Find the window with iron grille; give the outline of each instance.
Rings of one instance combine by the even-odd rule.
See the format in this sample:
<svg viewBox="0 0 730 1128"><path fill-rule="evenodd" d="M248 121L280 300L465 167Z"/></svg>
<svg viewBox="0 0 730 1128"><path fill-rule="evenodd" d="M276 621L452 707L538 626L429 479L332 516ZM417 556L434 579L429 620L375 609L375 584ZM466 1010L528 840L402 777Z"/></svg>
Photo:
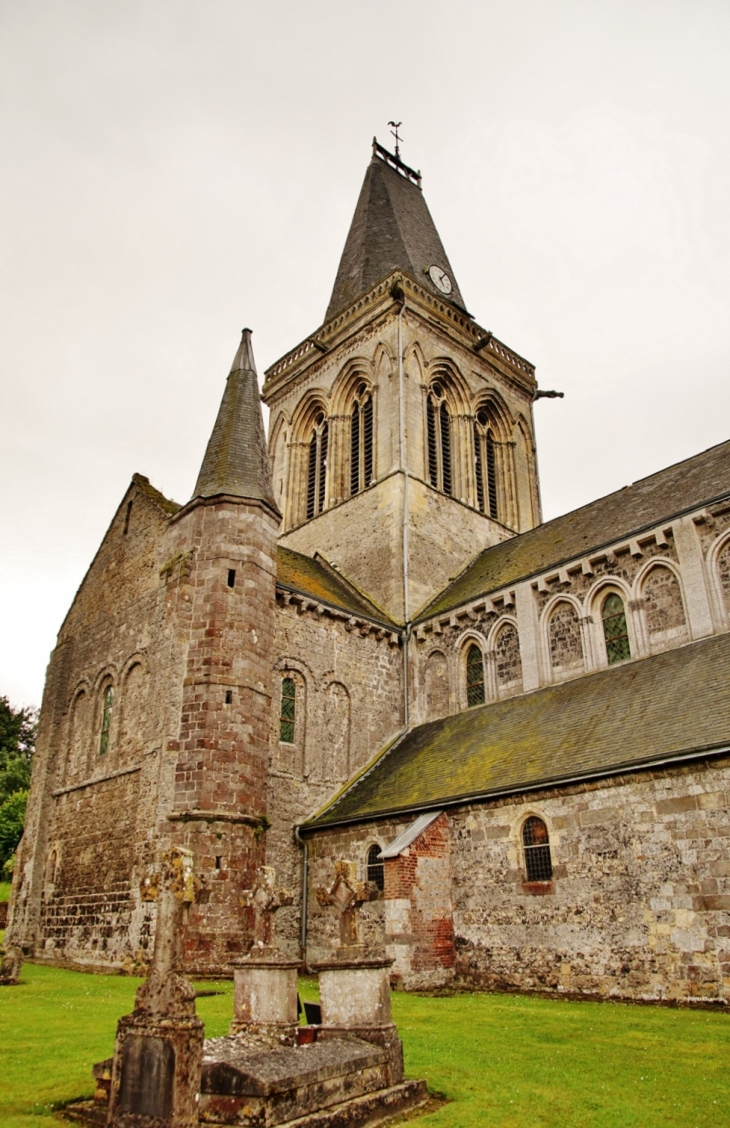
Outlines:
<svg viewBox="0 0 730 1128"><path fill-rule="evenodd" d="M307 483L307 520L323 512L325 501L326 472L328 440L328 425L323 413L319 413L316 419L309 447Z"/></svg>
<svg viewBox="0 0 730 1128"><path fill-rule="evenodd" d="M602 609L602 619L608 664L613 664L631 658L630 646L625 611L623 601L617 593L611 593L604 601Z"/></svg>
<svg viewBox="0 0 730 1128"><path fill-rule="evenodd" d="M478 645L472 643L467 651L466 664L466 678L467 700L468 706L483 704L485 700L484 668L482 651Z"/></svg>
<svg viewBox="0 0 730 1128"><path fill-rule="evenodd" d="M526 878L528 882L551 881L553 871L551 857L548 829L543 820L535 816L531 816L525 821L522 831L522 836L525 859Z"/></svg>
<svg viewBox="0 0 730 1128"><path fill-rule="evenodd" d="M350 486L351 496L372 485L374 473L373 444L373 400L365 383L359 386L353 407L351 419Z"/></svg>
<svg viewBox="0 0 730 1128"><path fill-rule="evenodd" d="M427 400L427 437L429 482L435 488L448 495L452 494L451 430L449 412L441 385L436 382L431 388Z"/></svg>
<svg viewBox="0 0 730 1128"><path fill-rule="evenodd" d="M294 743L296 718L296 684L293 678L289 676L283 676L281 683L280 728L279 741L286 743Z"/></svg>
<svg viewBox="0 0 730 1128"><path fill-rule="evenodd" d="M479 409L474 425L475 470L478 509L492 518L498 519L497 454L496 444L489 423L489 415L485 409Z"/></svg>
<svg viewBox="0 0 730 1128"><path fill-rule="evenodd" d="M367 855L367 880L375 884L378 890L382 892L384 889L384 861L381 855L381 848L378 844L374 844L369 847Z"/></svg>
<svg viewBox="0 0 730 1128"><path fill-rule="evenodd" d="M114 695L114 688L109 684L104 690L102 708L102 719L99 746L99 755L105 755L108 750L112 716Z"/></svg>

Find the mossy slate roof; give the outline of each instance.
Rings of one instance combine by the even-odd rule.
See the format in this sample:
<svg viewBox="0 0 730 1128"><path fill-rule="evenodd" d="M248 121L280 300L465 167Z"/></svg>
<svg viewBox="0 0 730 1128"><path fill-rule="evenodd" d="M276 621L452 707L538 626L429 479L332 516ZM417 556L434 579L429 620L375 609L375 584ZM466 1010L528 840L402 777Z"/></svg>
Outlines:
<svg viewBox="0 0 730 1128"><path fill-rule="evenodd" d="M625 540L644 529L730 493L730 440L618 491L483 551L450 585L419 613L416 622L422 622L472 600L621 540Z"/></svg>
<svg viewBox="0 0 730 1128"><path fill-rule="evenodd" d="M277 551L277 586L309 596L318 601L327 603L348 612L354 616L362 616L396 630L397 628L384 611L371 601L324 560L309 557L279 544Z"/></svg>
<svg viewBox="0 0 730 1128"><path fill-rule="evenodd" d="M306 826L315 827L444 805L476 797L512 793L553 785L565 780L633 769L659 760L680 758L691 753L730 745L730 635L725 634L503 701L476 708L417 727L386 752L352 787Z"/></svg>

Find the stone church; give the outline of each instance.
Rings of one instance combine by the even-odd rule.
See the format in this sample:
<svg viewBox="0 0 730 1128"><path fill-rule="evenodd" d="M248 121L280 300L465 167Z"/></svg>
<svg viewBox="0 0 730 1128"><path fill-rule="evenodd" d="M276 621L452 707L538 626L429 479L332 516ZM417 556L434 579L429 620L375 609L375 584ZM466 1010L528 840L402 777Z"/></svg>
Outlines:
<svg viewBox="0 0 730 1128"><path fill-rule="evenodd" d="M156 917L139 889L163 845L190 847L201 885L187 940L187 965L199 973L221 973L253 940L243 895L260 863L271 864L296 901L278 915L280 943L305 962L322 957L335 942L333 915L321 908L315 892L331 882L333 861L349 858L378 893L364 908L366 937L387 945L395 981L407 989L448 984L641 999L730 1001L730 441L545 524L541 519L533 418L538 391L533 365L478 324L468 310L423 196L420 175L375 142L323 324L267 370L260 394L249 330L237 350L193 495L180 506L135 473L61 628L48 668L26 830L15 871L9 938L38 960L97 969L141 970L150 952ZM259 399L271 411L267 443Z"/></svg>

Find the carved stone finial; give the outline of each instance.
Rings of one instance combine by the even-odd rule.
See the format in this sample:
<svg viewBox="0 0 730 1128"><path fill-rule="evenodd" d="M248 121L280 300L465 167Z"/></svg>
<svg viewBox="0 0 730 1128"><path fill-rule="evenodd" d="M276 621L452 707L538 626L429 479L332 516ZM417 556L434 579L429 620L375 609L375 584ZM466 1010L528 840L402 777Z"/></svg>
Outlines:
<svg viewBox="0 0 730 1128"><path fill-rule="evenodd" d="M263 866L258 869L253 887L242 893L241 904L254 910L254 946L269 948L274 946L275 923L274 916L278 909L293 904L294 896L289 890L276 888L276 873L273 867Z"/></svg>
<svg viewBox="0 0 730 1128"><path fill-rule="evenodd" d="M370 882L361 882L357 880L357 868L354 862L340 860L335 863L334 870L335 877L333 885L328 889L319 886L315 891L318 902L322 907L333 905L340 912L340 947L349 948L358 945L357 915L361 904L375 899L378 894L377 886Z"/></svg>

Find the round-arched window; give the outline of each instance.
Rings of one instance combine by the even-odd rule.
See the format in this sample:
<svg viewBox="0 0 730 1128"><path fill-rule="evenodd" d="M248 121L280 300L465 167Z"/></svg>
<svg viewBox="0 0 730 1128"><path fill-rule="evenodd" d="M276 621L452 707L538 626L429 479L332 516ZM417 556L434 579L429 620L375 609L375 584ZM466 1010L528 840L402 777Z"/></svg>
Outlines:
<svg viewBox="0 0 730 1128"><path fill-rule="evenodd" d="M602 619L608 664L613 664L630 658L631 654L625 610L623 601L617 593L611 593L606 598L602 607Z"/></svg>
<svg viewBox="0 0 730 1128"><path fill-rule="evenodd" d="M525 860L526 877L528 882L547 881L551 879L553 870L552 865L548 829L543 820L534 815L525 820L522 831L522 836Z"/></svg>
<svg viewBox="0 0 730 1128"><path fill-rule="evenodd" d="M472 643L468 648L466 660L466 680L467 702L468 707L485 703L484 667L482 652L479 646Z"/></svg>
<svg viewBox="0 0 730 1128"><path fill-rule="evenodd" d="M369 847L367 854L367 880L375 885L381 893L384 889L384 861L381 854L381 848L378 844L374 844Z"/></svg>

